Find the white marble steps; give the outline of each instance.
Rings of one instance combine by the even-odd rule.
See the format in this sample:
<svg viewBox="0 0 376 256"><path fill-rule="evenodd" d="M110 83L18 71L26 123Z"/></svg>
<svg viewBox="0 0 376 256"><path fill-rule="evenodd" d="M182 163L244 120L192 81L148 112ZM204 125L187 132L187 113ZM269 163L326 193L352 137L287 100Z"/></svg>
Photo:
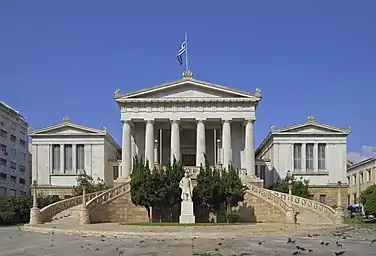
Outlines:
<svg viewBox="0 0 376 256"><path fill-rule="evenodd" d="M68 209L59 213L55 216L53 218L51 222L49 223L56 224L78 224L79 218L79 214L81 206L82 205L80 205Z"/></svg>
<svg viewBox="0 0 376 256"><path fill-rule="evenodd" d="M315 212L308 209L302 207L298 207L297 209L300 213L297 216L297 223L304 224L332 224L332 221L329 219L322 216Z"/></svg>

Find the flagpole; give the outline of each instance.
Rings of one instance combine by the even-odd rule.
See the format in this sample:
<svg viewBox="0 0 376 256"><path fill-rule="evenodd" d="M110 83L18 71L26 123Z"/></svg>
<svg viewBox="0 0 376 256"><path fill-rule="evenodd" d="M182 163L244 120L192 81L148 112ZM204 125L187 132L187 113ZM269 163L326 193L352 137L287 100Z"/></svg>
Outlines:
<svg viewBox="0 0 376 256"><path fill-rule="evenodd" d="M185 33L185 47L186 45L185 56L186 70L190 69L189 68L188 57L188 44L187 37L187 33Z"/></svg>

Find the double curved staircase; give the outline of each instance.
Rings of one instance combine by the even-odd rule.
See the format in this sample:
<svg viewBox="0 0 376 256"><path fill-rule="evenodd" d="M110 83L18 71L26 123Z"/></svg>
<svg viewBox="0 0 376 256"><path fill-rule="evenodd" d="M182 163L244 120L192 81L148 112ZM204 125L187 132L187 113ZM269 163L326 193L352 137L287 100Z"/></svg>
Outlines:
<svg viewBox="0 0 376 256"><path fill-rule="evenodd" d="M268 203L280 210L286 217L291 208L297 215L297 222L302 223L322 223L329 224L334 222L337 216L335 210L331 207L322 203L312 200L296 196L290 196L287 194L255 186L251 184L247 184L248 188L247 193ZM40 211L42 223L50 222L57 223L69 223L74 224L78 223L80 210L82 205L82 196L78 196L54 203L45 207ZM86 195L86 208L88 209L89 215L98 207L106 204L130 192L130 179L123 184L108 190L92 193Z"/></svg>

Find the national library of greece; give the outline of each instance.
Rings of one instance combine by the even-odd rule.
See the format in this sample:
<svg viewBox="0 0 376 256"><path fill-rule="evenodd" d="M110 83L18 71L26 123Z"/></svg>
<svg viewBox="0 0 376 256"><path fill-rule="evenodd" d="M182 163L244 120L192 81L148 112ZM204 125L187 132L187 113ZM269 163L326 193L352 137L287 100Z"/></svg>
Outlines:
<svg viewBox="0 0 376 256"><path fill-rule="evenodd" d="M310 191L314 200L333 206L337 201L337 185L340 181L344 190L346 186L346 154L347 136L351 133L350 128L340 128L319 122L307 113L307 119L298 121L297 124L279 128L272 126L261 143L255 148L254 138L257 106L261 103L261 90L255 88L253 93L241 91L224 86L193 79L191 71L185 71L180 80L129 93L122 93L119 89L115 91L115 100L120 109L122 128L121 148L105 129L96 129L73 123L67 117L62 123L32 131L33 179L37 180L39 189L49 194L69 194L78 174L84 171L95 179L102 178L109 186L116 186L129 179L132 169L133 156L138 155L148 161L151 169L156 165L165 167L172 159L180 160L186 170L195 178L201 165L205 165L205 158L210 165L227 168L230 164L240 169L242 175L266 188L289 175L309 180Z"/></svg>

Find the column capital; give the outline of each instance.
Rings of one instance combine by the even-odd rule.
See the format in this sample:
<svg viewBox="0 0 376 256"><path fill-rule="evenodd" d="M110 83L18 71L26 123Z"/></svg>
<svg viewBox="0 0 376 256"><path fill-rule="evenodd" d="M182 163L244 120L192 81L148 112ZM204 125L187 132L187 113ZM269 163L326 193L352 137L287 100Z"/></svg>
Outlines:
<svg viewBox="0 0 376 256"><path fill-rule="evenodd" d="M170 123L172 124L173 123L178 123L179 124L180 123L180 119L170 119Z"/></svg>
<svg viewBox="0 0 376 256"><path fill-rule="evenodd" d="M244 124L250 123L254 124L256 120L254 119L246 119L244 122Z"/></svg>
<svg viewBox="0 0 376 256"><path fill-rule="evenodd" d="M222 119L221 121L222 125L224 123L231 123L232 119Z"/></svg>
<svg viewBox="0 0 376 256"><path fill-rule="evenodd" d="M197 123L203 123L207 121L206 118L197 118L195 119Z"/></svg>
<svg viewBox="0 0 376 256"><path fill-rule="evenodd" d="M155 122L155 120L153 119L144 119L145 123L149 123L154 124Z"/></svg>
<svg viewBox="0 0 376 256"><path fill-rule="evenodd" d="M129 119L125 119L127 120L121 120L122 125L123 124L127 123L131 124L131 120Z"/></svg>

